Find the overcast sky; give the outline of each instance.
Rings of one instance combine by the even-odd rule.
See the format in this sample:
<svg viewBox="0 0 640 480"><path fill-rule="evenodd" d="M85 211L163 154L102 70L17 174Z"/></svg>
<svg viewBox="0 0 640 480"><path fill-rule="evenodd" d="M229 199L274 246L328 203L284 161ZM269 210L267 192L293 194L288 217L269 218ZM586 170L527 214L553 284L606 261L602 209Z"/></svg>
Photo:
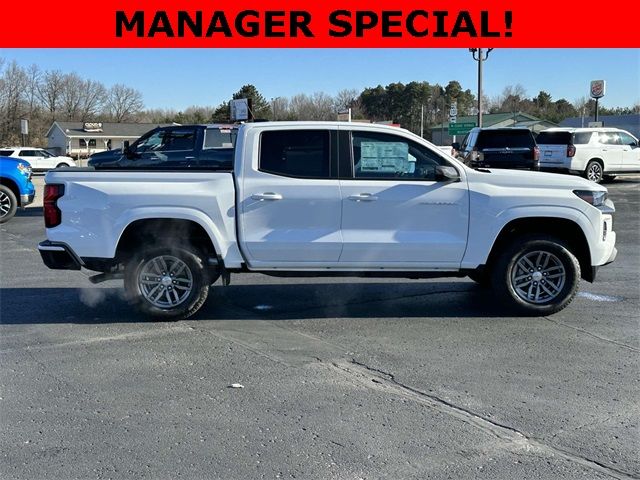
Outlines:
<svg viewBox="0 0 640 480"><path fill-rule="evenodd" d="M107 86L121 82L142 91L146 107L183 109L191 105L217 105L246 83L255 84L266 98L322 91L332 95L344 88L362 88L395 82L425 81L443 84L455 79L475 93L477 88L477 66L466 49L132 49L0 49L0 58L10 61L15 60L22 66L37 64L42 70L58 69L100 81ZM632 105L640 100L640 49L495 49L485 65L485 94L492 96L500 93L506 85L523 84L529 96L535 96L541 90L547 90L555 100L563 97L570 101L588 94L590 80L603 79L607 80L607 93L601 104L608 107Z"/></svg>

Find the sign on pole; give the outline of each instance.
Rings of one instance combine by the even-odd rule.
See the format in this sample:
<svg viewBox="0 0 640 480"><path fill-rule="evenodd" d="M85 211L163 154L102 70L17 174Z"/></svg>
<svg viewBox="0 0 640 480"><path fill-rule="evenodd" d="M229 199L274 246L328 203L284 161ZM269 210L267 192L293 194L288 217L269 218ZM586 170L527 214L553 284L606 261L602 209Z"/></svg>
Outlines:
<svg viewBox="0 0 640 480"><path fill-rule="evenodd" d="M230 101L230 117L232 121L241 121L249 119L249 104L248 99L236 99Z"/></svg>
<svg viewBox="0 0 640 480"><path fill-rule="evenodd" d="M606 92L606 84L605 80L593 80L590 84L590 96L595 99L598 99L604 97Z"/></svg>
<svg viewBox="0 0 640 480"><path fill-rule="evenodd" d="M28 135L29 131L28 121L27 119L23 119L19 122L21 122L21 134L24 135Z"/></svg>
<svg viewBox="0 0 640 480"><path fill-rule="evenodd" d="M476 122L463 122L459 123L453 122L449 122L448 133L450 136L457 135L463 135L469 132L472 128L476 127Z"/></svg>

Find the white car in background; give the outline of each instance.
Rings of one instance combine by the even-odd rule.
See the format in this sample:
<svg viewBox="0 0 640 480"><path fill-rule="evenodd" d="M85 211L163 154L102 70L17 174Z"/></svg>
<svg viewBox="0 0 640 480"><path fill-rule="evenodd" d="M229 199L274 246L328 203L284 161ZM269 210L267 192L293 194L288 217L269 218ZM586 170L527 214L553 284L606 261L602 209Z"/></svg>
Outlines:
<svg viewBox="0 0 640 480"><path fill-rule="evenodd" d="M40 148L26 147L9 147L0 149L0 156L4 156L14 158L18 158L29 162L34 171L54 169L54 168L71 166L75 168L76 164L72 158L65 156L57 156L52 154L46 150Z"/></svg>
<svg viewBox="0 0 640 480"><path fill-rule="evenodd" d="M539 134L536 140L540 151L540 170L562 171L581 175L590 180L599 183L603 180L611 179L617 175L640 172L640 146L637 138L624 130L612 128L554 128L545 130Z"/></svg>

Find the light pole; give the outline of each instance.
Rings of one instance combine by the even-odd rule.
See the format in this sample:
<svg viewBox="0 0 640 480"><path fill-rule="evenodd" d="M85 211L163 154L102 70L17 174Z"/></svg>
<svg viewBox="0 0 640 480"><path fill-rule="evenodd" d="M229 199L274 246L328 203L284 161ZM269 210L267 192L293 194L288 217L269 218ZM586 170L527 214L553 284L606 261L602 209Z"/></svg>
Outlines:
<svg viewBox="0 0 640 480"><path fill-rule="evenodd" d="M478 62L478 122L478 127L482 127L482 66L483 62L487 60L489 56L489 53L494 49L492 48L485 49L479 48L470 48L469 50L472 54L474 60Z"/></svg>

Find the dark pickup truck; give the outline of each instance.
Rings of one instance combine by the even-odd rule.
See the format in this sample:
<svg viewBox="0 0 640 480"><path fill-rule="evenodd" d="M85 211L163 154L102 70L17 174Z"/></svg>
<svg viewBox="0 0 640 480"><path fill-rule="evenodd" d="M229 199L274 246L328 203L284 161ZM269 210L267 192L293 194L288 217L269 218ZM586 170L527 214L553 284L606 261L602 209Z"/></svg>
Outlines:
<svg viewBox="0 0 640 480"><path fill-rule="evenodd" d="M177 169L188 168L207 168L218 167L222 169L228 169L232 167L235 142L237 134L237 125L210 124L203 125L175 125L156 128L146 133L133 143L120 150L100 153L93 156L88 160L88 165L97 169L103 169L124 168L129 169L148 168Z"/></svg>
<svg viewBox="0 0 640 480"><path fill-rule="evenodd" d="M458 158L473 168L477 167L539 170L539 150L532 132L525 128L479 128L475 127L469 132L463 141L462 146L454 145L454 149L459 150Z"/></svg>

